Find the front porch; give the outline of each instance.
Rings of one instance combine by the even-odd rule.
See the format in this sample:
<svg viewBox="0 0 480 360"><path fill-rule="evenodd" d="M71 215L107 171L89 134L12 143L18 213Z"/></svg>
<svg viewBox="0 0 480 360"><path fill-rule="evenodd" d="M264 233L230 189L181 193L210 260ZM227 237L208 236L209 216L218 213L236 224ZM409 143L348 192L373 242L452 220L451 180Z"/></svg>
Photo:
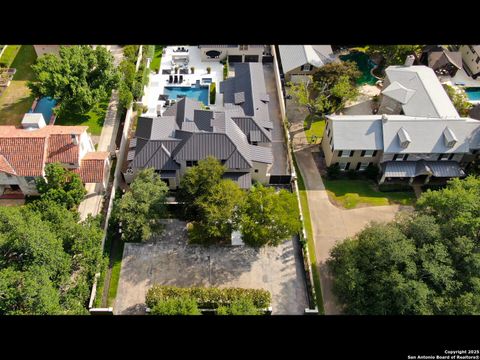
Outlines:
<svg viewBox="0 0 480 360"><path fill-rule="evenodd" d="M457 162L453 161L428 161L421 160L417 161L389 161L381 164L381 177L378 184L395 184L424 185L428 184L437 185L445 184L450 179L456 177L464 177L466 174Z"/></svg>

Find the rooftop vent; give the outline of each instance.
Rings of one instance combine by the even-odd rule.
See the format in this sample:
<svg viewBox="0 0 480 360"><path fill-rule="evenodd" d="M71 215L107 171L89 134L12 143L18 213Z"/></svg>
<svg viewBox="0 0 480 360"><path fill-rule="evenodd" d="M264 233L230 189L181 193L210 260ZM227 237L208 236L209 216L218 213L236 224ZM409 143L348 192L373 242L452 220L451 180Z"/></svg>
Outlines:
<svg viewBox="0 0 480 360"><path fill-rule="evenodd" d="M237 105L241 104L245 102L245 96L244 92L236 92L234 95L234 103Z"/></svg>
<svg viewBox="0 0 480 360"><path fill-rule="evenodd" d="M398 132L397 134L400 142L400 146L403 148L407 148L410 143L411 143L411 139L407 131L402 127L401 127Z"/></svg>
<svg viewBox="0 0 480 360"><path fill-rule="evenodd" d="M447 126L443 132L445 145L450 148L452 148L456 144L458 140L452 130L448 127Z"/></svg>

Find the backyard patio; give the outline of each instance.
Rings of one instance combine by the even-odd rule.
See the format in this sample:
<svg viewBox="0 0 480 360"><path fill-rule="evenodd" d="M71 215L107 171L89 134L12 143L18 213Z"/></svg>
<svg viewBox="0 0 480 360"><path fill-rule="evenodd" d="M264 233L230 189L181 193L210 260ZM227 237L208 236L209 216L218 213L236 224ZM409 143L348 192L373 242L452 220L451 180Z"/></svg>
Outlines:
<svg viewBox="0 0 480 360"><path fill-rule="evenodd" d="M148 107L147 116L151 115L155 116L165 110L166 101L176 100L183 96L188 96L207 103L210 108L215 109L214 105L208 104L208 100L204 99L205 94L201 94L203 86L208 88L211 83L216 83L216 103L220 104L224 102L218 92L219 82L223 80L223 65L219 62L202 62L199 48L195 46L170 46L163 49L164 53L162 54L159 72L150 74L149 84L146 88L142 103ZM206 69L210 67L210 73ZM199 87L191 87L198 84ZM194 68L193 74L192 67Z"/></svg>

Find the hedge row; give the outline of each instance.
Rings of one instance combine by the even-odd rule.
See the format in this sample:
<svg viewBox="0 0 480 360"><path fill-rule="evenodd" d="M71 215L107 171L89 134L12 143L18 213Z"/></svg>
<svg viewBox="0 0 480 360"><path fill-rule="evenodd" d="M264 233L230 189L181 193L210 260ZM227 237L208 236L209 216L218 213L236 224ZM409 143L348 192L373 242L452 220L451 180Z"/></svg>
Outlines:
<svg viewBox="0 0 480 360"><path fill-rule="evenodd" d="M215 104L216 96L216 83L214 82L212 82L210 86L210 104Z"/></svg>
<svg viewBox="0 0 480 360"><path fill-rule="evenodd" d="M271 303L271 293L262 289L225 288L207 288L201 287L183 288L172 286L165 286L155 285L147 291L146 302L147 307L152 308L160 301L180 297L192 297L197 303L199 308L208 309L214 309L224 305L229 305L232 301L243 298L250 298L258 309L264 309L269 307Z"/></svg>

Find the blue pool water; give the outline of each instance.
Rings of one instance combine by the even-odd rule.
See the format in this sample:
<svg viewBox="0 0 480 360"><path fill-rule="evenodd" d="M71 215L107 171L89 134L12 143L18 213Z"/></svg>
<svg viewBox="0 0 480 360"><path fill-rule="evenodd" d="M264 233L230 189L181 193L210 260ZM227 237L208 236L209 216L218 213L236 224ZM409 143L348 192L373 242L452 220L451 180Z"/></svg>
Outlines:
<svg viewBox="0 0 480 360"><path fill-rule="evenodd" d="M471 88L467 88L465 89L467 96L469 100L475 100L480 101L480 87L475 87Z"/></svg>
<svg viewBox="0 0 480 360"><path fill-rule="evenodd" d="M190 87L181 87L169 86L164 88L164 94L169 95L169 99L174 100L180 100L180 98L177 98L177 95L182 95L190 98L204 103L204 105L208 106L208 102L209 88L208 86Z"/></svg>
<svg viewBox="0 0 480 360"><path fill-rule="evenodd" d="M42 97L37 103L34 110L33 109L33 113L40 113L42 114L47 125L48 125L53 112L53 108L54 108L56 104L55 100L49 97Z"/></svg>

